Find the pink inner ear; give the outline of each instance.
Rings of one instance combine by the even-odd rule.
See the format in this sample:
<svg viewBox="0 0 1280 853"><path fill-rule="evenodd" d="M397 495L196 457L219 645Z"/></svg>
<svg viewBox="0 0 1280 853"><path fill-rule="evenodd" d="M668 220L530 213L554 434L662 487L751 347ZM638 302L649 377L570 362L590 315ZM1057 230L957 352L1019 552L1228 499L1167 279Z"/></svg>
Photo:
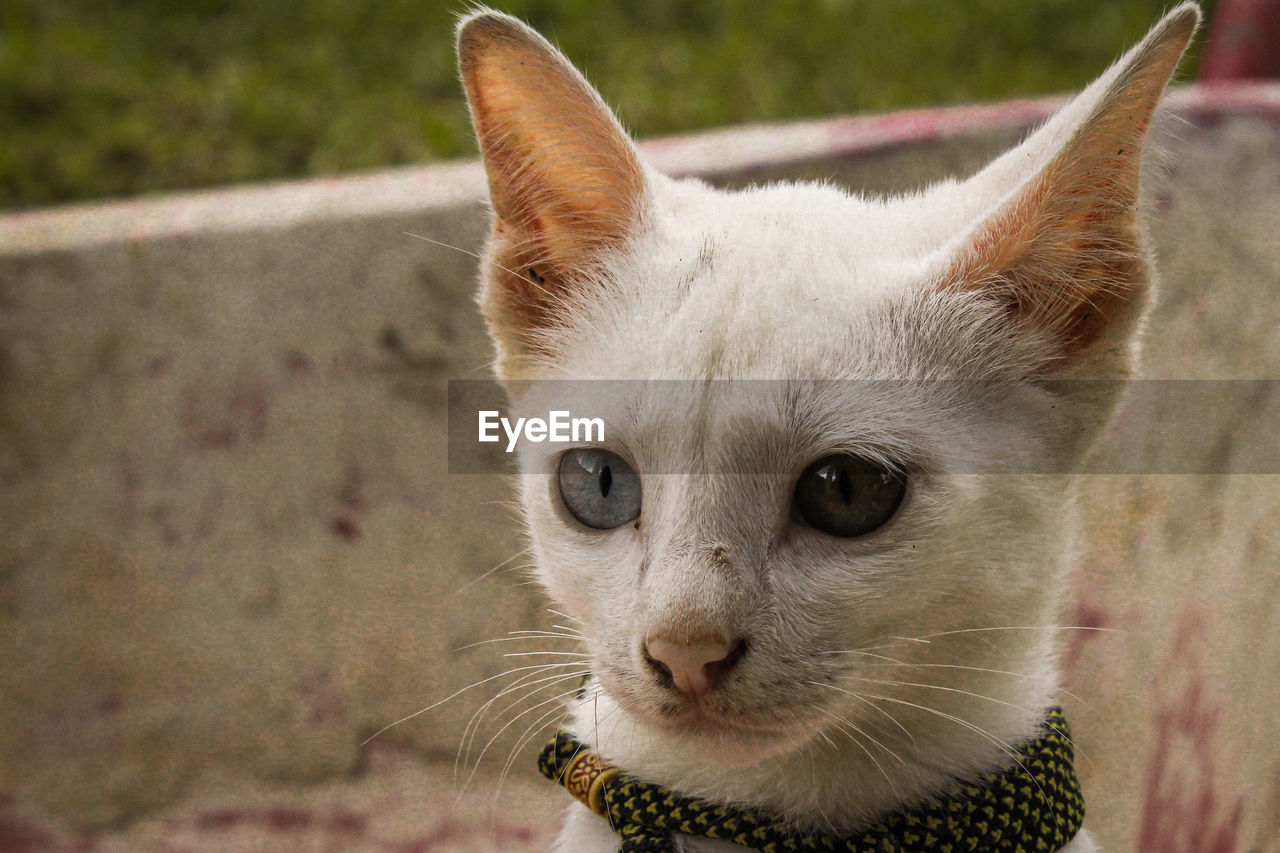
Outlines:
<svg viewBox="0 0 1280 853"><path fill-rule="evenodd" d="M1114 172L1129 169L1094 169L1083 186L1054 186L1062 176L1051 166L984 224L941 281L943 288L985 292L1004 305L1010 317L1051 335L1065 355L1071 356L1091 346L1111 325L1124 319L1147 276L1135 223L1136 172L1127 182L1115 180Z"/></svg>
<svg viewBox="0 0 1280 853"><path fill-rule="evenodd" d="M559 53L534 32L506 16L486 15L467 22L459 37L460 63L488 176L494 208L510 242L519 245L521 255L540 264L542 277L552 279L580 269L602 250L619 244L633 230L643 192L643 177L633 147L597 94Z"/></svg>
<svg viewBox="0 0 1280 853"><path fill-rule="evenodd" d="M1155 26L1146 38L1016 152L1043 163L1014 196L977 227L966 247L939 282L943 288L983 292L1004 305L1011 317L1051 336L1065 356L1072 357L1087 349L1113 328L1124 329L1151 278L1137 224L1138 184L1143 145L1152 114L1200 18L1195 5L1182 4ZM1008 177L1008 167L998 174Z"/></svg>
<svg viewBox="0 0 1280 853"><path fill-rule="evenodd" d="M619 248L635 231L644 200L644 176L632 145L600 97L555 48L515 18L488 12L467 20L460 29L458 44L460 67L489 181L491 199L497 218L487 250L481 304L502 353L500 371L511 372L522 356L551 356L560 336L555 333L577 299L590 299L594 271L611 250Z"/></svg>

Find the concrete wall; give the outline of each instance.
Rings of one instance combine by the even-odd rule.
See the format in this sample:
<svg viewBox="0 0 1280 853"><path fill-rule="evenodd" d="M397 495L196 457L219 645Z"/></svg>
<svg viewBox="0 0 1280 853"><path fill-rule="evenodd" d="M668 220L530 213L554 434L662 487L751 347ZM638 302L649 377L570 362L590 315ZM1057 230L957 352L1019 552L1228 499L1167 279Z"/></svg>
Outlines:
<svg viewBox="0 0 1280 853"><path fill-rule="evenodd" d="M544 845L561 800L535 777L526 746L495 796L514 737L502 737L456 804L453 761L465 724L492 687L481 687L359 745L383 726L513 664L499 645L470 644L554 622L523 578L521 545L501 478L448 476L443 437L446 380L484 376L489 351L473 301L474 259L405 232L475 251L485 231L482 174L472 163L0 217L0 850L522 850ZM1085 477L1086 544L1068 623L1116 630L1070 633L1067 643L1068 709L1082 752L1092 825L1111 850L1280 850L1280 751L1273 738L1280 681L1280 479L1276 475L1162 475ZM1172 167L1152 182L1148 201L1165 284L1151 325L1149 377L1280 379L1280 87L1238 86L1177 92L1165 144ZM658 167L731 185L793 177L829 178L866 192L891 192L973 169L1018 138L1053 105L1040 101L726 131L646 144ZM1168 430L1210 431L1222 459L1275 433L1255 416L1280 402L1272 395L1249 409L1170 413ZM1103 448L1099 465L1106 471L1129 448Z"/></svg>

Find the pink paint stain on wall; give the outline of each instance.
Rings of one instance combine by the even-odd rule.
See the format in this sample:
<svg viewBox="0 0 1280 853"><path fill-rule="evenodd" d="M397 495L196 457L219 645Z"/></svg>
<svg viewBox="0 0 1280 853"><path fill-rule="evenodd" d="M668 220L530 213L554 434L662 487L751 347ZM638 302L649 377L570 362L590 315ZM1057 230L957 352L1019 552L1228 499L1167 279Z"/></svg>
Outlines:
<svg viewBox="0 0 1280 853"><path fill-rule="evenodd" d="M11 799L0 798L0 851L7 853L92 853L99 848L91 838L70 838L42 826L20 815Z"/></svg>
<svg viewBox="0 0 1280 853"><path fill-rule="evenodd" d="M138 464L129 451L124 451L119 454L117 462L118 482L118 500L116 506L119 530L126 533L134 526L139 510L139 503L142 484Z"/></svg>
<svg viewBox="0 0 1280 853"><path fill-rule="evenodd" d="M213 808L194 817L192 823L195 830L207 839L237 837L257 842L252 849L311 850L373 849L393 853L429 853L440 850L487 849L493 844L500 850L526 848L539 839L533 827L501 820L470 819L449 815L424 816L425 830L404 837L380 832L376 826L379 814L352 810L342 806L307 808L288 805Z"/></svg>
<svg viewBox="0 0 1280 853"><path fill-rule="evenodd" d="M242 376L226 394L215 393L202 385L190 384L182 390L178 425L186 445L199 450L231 450L244 441L255 445L265 439L269 422L271 393L267 385L256 379Z"/></svg>
<svg viewBox="0 0 1280 853"><path fill-rule="evenodd" d="M319 668L305 675L298 680L296 688L303 699L307 723L312 726L320 726L345 719L347 712L347 699L335 682L332 672L326 668Z"/></svg>
<svg viewBox="0 0 1280 853"><path fill-rule="evenodd" d="M359 537L361 531L357 517L369 506L364 490L362 469L357 462L351 461L345 467L343 477L338 489L337 498L338 512L330 519L330 530L336 536L351 542Z"/></svg>
<svg viewBox="0 0 1280 853"><path fill-rule="evenodd" d="M266 436L269 419L269 391L263 383L255 380L241 380L232 391L229 403L229 412L232 418L242 424L247 438L251 443L261 442Z"/></svg>
<svg viewBox="0 0 1280 853"><path fill-rule="evenodd" d="M125 736L120 713L124 710L125 700L121 694L111 689L101 691L87 689L82 693L68 699L47 713L43 718L39 736L33 746L49 761L61 761L70 756L100 755L112 753L120 748ZM7 849L0 845L0 851Z"/></svg>
<svg viewBox="0 0 1280 853"><path fill-rule="evenodd" d="M1082 595L1069 612L1064 623L1068 630L1063 630L1062 649L1060 661L1063 682L1070 687L1076 683L1076 675L1087 646L1105 635L1106 631L1114 628L1114 617L1106 607L1100 603Z"/></svg>
<svg viewBox="0 0 1280 853"><path fill-rule="evenodd" d="M292 348L285 351L281 357L285 370L286 377L290 379L297 379L316 376L317 370L314 360L302 349Z"/></svg>
<svg viewBox="0 0 1280 853"><path fill-rule="evenodd" d="M1141 853L1236 853L1239 849L1245 802L1236 781L1219 768L1221 743L1217 730L1221 715L1221 701L1204 668L1204 649L1212 624L1211 616L1199 606L1187 605L1174 625L1170 647L1155 676L1152 706L1154 745L1148 761L1136 848Z"/></svg>

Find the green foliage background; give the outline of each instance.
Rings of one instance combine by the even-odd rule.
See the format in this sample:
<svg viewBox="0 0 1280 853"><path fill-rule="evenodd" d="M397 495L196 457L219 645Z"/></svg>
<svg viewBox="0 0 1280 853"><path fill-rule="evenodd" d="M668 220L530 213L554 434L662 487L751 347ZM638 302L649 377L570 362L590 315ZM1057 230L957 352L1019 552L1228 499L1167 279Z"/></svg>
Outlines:
<svg viewBox="0 0 1280 853"><path fill-rule="evenodd" d="M0 0L0 210L233 182L341 172L469 155L475 150L453 63L452 26L464 4L426 0ZM524 18L555 41L587 74L639 137L722 125L1066 91L1086 83L1140 36L1169 4L1162 0L783 0L758 3L682 0L514 0L494 4ZM1194 55L1183 74L1194 73Z"/></svg>

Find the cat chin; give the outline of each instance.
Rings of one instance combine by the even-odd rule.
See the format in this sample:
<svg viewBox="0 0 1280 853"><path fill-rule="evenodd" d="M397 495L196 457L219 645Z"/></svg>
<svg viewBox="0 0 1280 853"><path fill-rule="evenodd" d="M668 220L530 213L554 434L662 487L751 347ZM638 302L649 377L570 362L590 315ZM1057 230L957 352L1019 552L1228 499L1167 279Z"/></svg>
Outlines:
<svg viewBox="0 0 1280 853"><path fill-rule="evenodd" d="M803 747L803 742L793 726L786 728L769 721L755 721L746 715L702 710L688 707L671 712L626 709L623 704L623 711L636 727L646 730L650 742L667 754L695 757L705 764L730 769L747 768Z"/></svg>
<svg viewBox="0 0 1280 853"><path fill-rule="evenodd" d="M705 766L732 771L745 770L757 766L762 762L790 752L794 745L790 740L777 735L767 735L751 732L726 731L714 733L690 732L671 735L670 749L675 750L679 749L700 760Z"/></svg>

